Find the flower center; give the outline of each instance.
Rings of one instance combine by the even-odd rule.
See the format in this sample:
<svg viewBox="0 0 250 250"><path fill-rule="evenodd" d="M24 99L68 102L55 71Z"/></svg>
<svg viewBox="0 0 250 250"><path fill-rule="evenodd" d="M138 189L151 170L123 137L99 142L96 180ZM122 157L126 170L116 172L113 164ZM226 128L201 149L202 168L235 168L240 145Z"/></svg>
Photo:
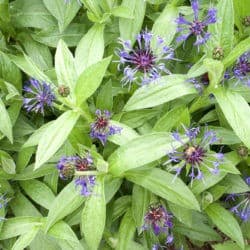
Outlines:
<svg viewBox="0 0 250 250"><path fill-rule="evenodd" d="M157 208L152 208L150 212L149 210L148 217L149 220L154 222L159 221L164 217L164 213L162 209L159 207Z"/></svg>
<svg viewBox="0 0 250 250"><path fill-rule="evenodd" d="M78 172L79 171L85 171L89 169L89 161L88 163L87 159L83 158L84 159L79 159L77 160L75 165Z"/></svg>
<svg viewBox="0 0 250 250"><path fill-rule="evenodd" d="M103 129L107 127L108 125L108 119L107 119L103 117L98 117L95 125L96 129Z"/></svg>
<svg viewBox="0 0 250 250"><path fill-rule="evenodd" d="M204 32L205 25L201 22L197 20L194 20L190 27L190 31L195 35L197 36L202 34L203 30Z"/></svg>
<svg viewBox="0 0 250 250"><path fill-rule="evenodd" d="M132 60L135 65L137 65L137 66L140 71L147 72L153 67L154 63L154 57L153 53L149 50L139 50L137 51L132 56Z"/></svg>
<svg viewBox="0 0 250 250"><path fill-rule="evenodd" d="M203 160L204 155L205 157L205 150L199 146L187 146L185 150L184 151L184 156L187 163L194 164L200 164Z"/></svg>

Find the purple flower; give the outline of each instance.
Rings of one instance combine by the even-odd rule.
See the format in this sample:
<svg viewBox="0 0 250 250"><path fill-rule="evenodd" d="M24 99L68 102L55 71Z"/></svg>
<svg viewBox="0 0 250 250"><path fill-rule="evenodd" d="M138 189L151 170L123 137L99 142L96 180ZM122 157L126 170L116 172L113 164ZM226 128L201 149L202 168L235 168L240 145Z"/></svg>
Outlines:
<svg viewBox="0 0 250 250"><path fill-rule="evenodd" d="M169 159L165 164L172 164L167 168L171 171L176 172L176 176L180 175L185 167L188 172L191 179L191 185L194 179L200 180L203 179L203 173L204 169L208 169L210 173L215 174L219 174L219 166L224 160L224 156L222 152L216 153L210 151L210 145L218 141L215 132L210 130L206 129L201 138L199 138L201 132L199 127L193 128L188 129L184 127L186 137L188 138L188 142L186 143L179 139L181 135L178 135L178 141L176 139L178 133L176 132L173 133L173 138L177 141L182 144L182 148L178 151L177 149L173 149L172 152L168 153Z"/></svg>
<svg viewBox="0 0 250 250"><path fill-rule="evenodd" d="M104 146L106 142L108 137L108 136L116 134L121 132L122 128L115 126L110 124L111 113L110 112L106 110L102 111L100 110L96 110L96 117L95 122L91 124L91 128L90 135L92 138L98 138Z"/></svg>
<svg viewBox="0 0 250 250"><path fill-rule="evenodd" d="M81 190L80 189L80 194L86 197L91 195L94 187L95 186L96 176L92 176L92 175L90 176L82 176L78 177L75 181L76 186L80 186Z"/></svg>
<svg viewBox="0 0 250 250"><path fill-rule="evenodd" d="M117 53L120 58L118 68L119 70L123 71L124 76L121 81L123 86L129 84L129 88L133 82L137 82L141 85L144 85L156 80L160 77L163 72L168 74L171 72L165 67L165 63L169 60L172 60L174 57L174 53L173 49L167 46L164 40L160 37L155 37L151 32L145 31L137 35L135 48L132 48L131 41L124 41L120 39L120 43L122 44L123 48L118 50ZM157 49L153 51L151 47L151 43L153 38L154 38L157 44Z"/></svg>
<svg viewBox="0 0 250 250"><path fill-rule="evenodd" d="M72 178L73 176L77 176L76 180L75 181L76 187L80 186L81 190L80 192L82 196L87 196L91 195L93 188L94 187L96 178L95 175L81 175L81 172L95 170L93 159L89 152L87 152L84 157L77 156L63 157L61 158L57 164L57 169L58 169L60 173L60 177L65 180L66 179Z"/></svg>
<svg viewBox="0 0 250 250"><path fill-rule="evenodd" d="M183 33L181 35L177 37L176 41L181 42L186 40L191 36L195 36L196 38L194 45L199 47L199 46L204 44L207 42L211 35L207 30L207 26L216 22L216 18L217 10L213 8L208 9L207 16L202 20L199 19L199 5L198 0L192 0L191 2L191 6L193 10L194 14L194 17L192 22L187 20L181 14L176 20L176 21L178 25L178 32L179 32Z"/></svg>
<svg viewBox="0 0 250 250"><path fill-rule="evenodd" d="M58 171L59 169L59 174L60 178L64 180L69 179L73 177L75 173L75 168L76 156L70 156L68 157L64 156L58 161L57 166Z"/></svg>
<svg viewBox="0 0 250 250"><path fill-rule="evenodd" d="M173 242L173 236L171 232L171 230L173 227L172 218L173 216L169 213L167 211L161 204L153 204L149 206L149 209L144 218L144 221L143 230L152 230L157 237L160 233L164 233L166 236L166 243L168 244Z"/></svg>
<svg viewBox="0 0 250 250"><path fill-rule="evenodd" d="M53 101L55 100L55 96L51 89L50 85L44 82L41 82L35 79L30 79L26 85L24 87L24 94L23 105L24 107L28 112L33 111L37 113L39 112L43 114L44 114L44 109L47 107L52 107Z"/></svg>
<svg viewBox="0 0 250 250"><path fill-rule="evenodd" d="M250 220L250 192L247 192L243 193L231 194L227 196L226 201L227 201L237 202L238 203L229 210L234 213L236 215L243 221L245 222ZM249 187L250 187L250 177L247 177L245 180Z"/></svg>
<svg viewBox="0 0 250 250"><path fill-rule="evenodd" d="M237 80L236 85L238 85L240 83L249 87L250 87L250 51L249 51L240 56L235 65L233 68L233 75Z"/></svg>

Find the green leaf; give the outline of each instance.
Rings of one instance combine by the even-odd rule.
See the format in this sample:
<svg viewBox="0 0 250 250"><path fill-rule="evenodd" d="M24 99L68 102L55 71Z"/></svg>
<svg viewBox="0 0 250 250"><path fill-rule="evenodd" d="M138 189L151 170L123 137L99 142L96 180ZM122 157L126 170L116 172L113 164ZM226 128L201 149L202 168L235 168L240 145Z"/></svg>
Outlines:
<svg viewBox="0 0 250 250"><path fill-rule="evenodd" d="M76 190L74 181L73 181L65 187L57 196L54 200L50 207L49 213L48 214L47 221L45 226L45 230L48 231L49 228L57 222L73 212L84 202L85 198L79 194L80 193Z"/></svg>
<svg viewBox="0 0 250 250"><path fill-rule="evenodd" d="M59 28L61 32L66 28L75 16L80 8L80 6L78 2L76 1L70 1L70 3L66 3L65 0L52 0L54 1L47 0L43 0L43 2L46 7L57 20L59 25Z"/></svg>
<svg viewBox="0 0 250 250"><path fill-rule="evenodd" d="M157 83L153 83L149 85L139 88L128 101L124 108L124 111L128 111L142 109L157 106L175 99L186 95L197 94L197 91L193 88L191 84L188 84L186 78L182 75L171 75L160 78Z"/></svg>
<svg viewBox="0 0 250 250"><path fill-rule="evenodd" d="M151 194L149 191L142 187L137 185L134 185L133 189L132 198L132 209L133 217L135 221L135 222L139 235L142 231L142 227L144 223L144 218L149 206L151 199Z"/></svg>
<svg viewBox="0 0 250 250"><path fill-rule="evenodd" d="M121 123L112 120L111 119L110 124L120 128L122 129L120 133L108 137L108 140L118 145L123 145L136 138L139 137L138 133L136 131L129 127Z"/></svg>
<svg viewBox="0 0 250 250"><path fill-rule="evenodd" d="M32 227L30 231L20 236L13 246L12 249L13 250L22 250L29 246L29 245L36 236L40 228L38 227Z"/></svg>
<svg viewBox="0 0 250 250"><path fill-rule="evenodd" d="M106 207L104 191L104 178L102 177L98 177L93 192L93 193L87 201L86 200L85 206L82 212L81 223L82 228L81 229L87 244L90 250L97 250L101 240L105 225L106 217ZM95 230L92 229L95 228Z"/></svg>
<svg viewBox="0 0 250 250"><path fill-rule="evenodd" d="M133 11L129 8L125 6L116 6L118 7L114 7L111 11L112 14L117 17L120 17L128 19L134 19Z"/></svg>
<svg viewBox="0 0 250 250"><path fill-rule="evenodd" d="M74 93L74 90L77 78L77 75L73 56L67 46L63 40L60 40L58 44L55 56L55 68L59 85L65 85L69 87L70 89L70 93Z"/></svg>
<svg viewBox="0 0 250 250"><path fill-rule="evenodd" d="M25 55L19 55L17 56L13 55L9 55L10 59L23 71L29 75L29 76L39 80L42 80L46 82L51 83L51 81L36 65L31 58L24 54Z"/></svg>
<svg viewBox="0 0 250 250"><path fill-rule="evenodd" d="M111 57L107 57L99 62L92 65L85 69L83 72L79 77L76 84L75 92L77 103L79 106L89 97L94 93L101 83L111 59Z"/></svg>
<svg viewBox="0 0 250 250"><path fill-rule="evenodd" d="M136 230L136 226L133 218L131 209L129 209L122 219L119 230L119 234L117 250L127 250L131 249L131 243Z"/></svg>
<svg viewBox="0 0 250 250"><path fill-rule="evenodd" d="M126 212L131 206L131 196L129 195L124 195L115 200L112 206L112 222L116 220ZM108 216L107 219L109 219Z"/></svg>
<svg viewBox="0 0 250 250"><path fill-rule="evenodd" d="M214 204L209 205L205 210L208 215L216 226L225 234L231 238L233 240L243 249L244 249L244 241L240 227L237 221L232 214L224 208L218 204L214 203Z"/></svg>
<svg viewBox="0 0 250 250"><path fill-rule="evenodd" d="M79 113L78 113L74 111L67 111L50 124L46 129L43 136L39 142L36 156L35 169L40 167L55 154L60 147L61 147L68 137L70 133L77 121L79 117Z"/></svg>
<svg viewBox="0 0 250 250"><path fill-rule="evenodd" d="M209 25L209 33L210 31L212 35L211 38L211 42L212 44L210 48L212 50L216 47L220 47L224 50L224 55L228 55L232 48L233 48L234 38L234 13L233 0L225 0L223 1L219 1L219 2L216 9L217 9L217 15L220 19L213 25ZM230 16L232 18L227 18Z"/></svg>
<svg viewBox="0 0 250 250"><path fill-rule="evenodd" d="M64 221L59 221L51 227L47 233L55 238L57 238L61 240L65 240L69 242L72 242L79 243L79 241L74 232L67 223L63 222Z"/></svg>
<svg viewBox="0 0 250 250"><path fill-rule="evenodd" d="M101 110L112 110L113 106L113 96L111 95L112 91L112 83L113 82L109 81L104 85L102 86L100 91L97 97L96 104L96 108L100 109Z"/></svg>
<svg viewBox="0 0 250 250"><path fill-rule="evenodd" d="M119 147L116 151L112 153L108 159L109 165L109 172L116 176L122 175L126 171L131 169L140 167L146 164L157 160L166 155L168 150L170 150L174 147L181 144L177 142L174 142L170 133L153 133L138 137L130 141L126 144Z"/></svg>
<svg viewBox="0 0 250 250"><path fill-rule="evenodd" d="M102 59L104 52L104 25L102 24L95 24L83 37L80 41L76 48L75 55L75 63L77 71L79 75L88 67L91 65L96 63Z"/></svg>
<svg viewBox="0 0 250 250"><path fill-rule="evenodd" d="M165 40L166 45L170 45L175 35L177 28L177 24L175 21L178 16L178 10L175 6L167 5L166 6L159 16L155 21L152 28L152 32L155 37L159 36ZM154 39L152 45L154 49L157 49L157 43L156 39Z"/></svg>
<svg viewBox="0 0 250 250"><path fill-rule="evenodd" d="M120 35L122 39L127 40L131 40L133 44L136 38L136 35L141 32L140 31L142 26L146 8L146 4L144 0L130 1L132 0L123 0L121 5L123 8L123 6L131 10L131 12L134 17L134 19L120 18L119 21L119 25Z"/></svg>
<svg viewBox="0 0 250 250"><path fill-rule="evenodd" d="M15 174L16 170L15 172L16 167L15 163L11 156L7 153L4 151L0 150L0 164L6 173L11 174Z"/></svg>
<svg viewBox="0 0 250 250"><path fill-rule="evenodd" d="M228 56L223 60L224 67L226 68L231 65L239 58L242 54L250 49L250 37L247 38L236 45L234 49L232 49Z"/></svg>
<svg viewBox="0 0 250 250"><path fill-rule="evenodd" d="M55 198L55 196L49 187L45 184L37 180L27 180L29 181L24 181L20 182L21 187L22 187L27 195L33 200L40 205L48 209L49 209Z"/></svg>
<svg viewBox="0 0 250 250"><path fill-rule="evenodd" d="M200 210L198 202L193 194L187 186L178 178L174 179L174 175L160 169L154 168L155 169L144 171L146 170L137 170L130 171L125 175L128 180L147 189L157 195L171 202L181 206L189 209Z"/></svg>
<svg viewBox="0 0 250 250"><path fill-rule="evenodd" d="M231 92L223 88L219 88L214 94L218 103L228 122L231 126L236 134L246 146L250 148L250 132L249 128L250 120L250 108L248 104L242 96L237 93Z"/></svg>
<svg viewBox="0 0 250 250"><path fill-rule="evenodd" d="M12 125L11 122L9 115L1 98L0 99L0 114L1 112L0 121L0 131L8 138L11 143L13 143Z"/></svg>
<svg viewBox="0 0 250 250"><path fill-rule="evenodd" d="M3 21L8 22L10 18L9 11L9 1L7 0L1 0L0 3L0 17Z"/></svg>
<svg viewBox="0 0 250 250"><path fill-rule="evenodd" d="M233 242L227 242L229 241L225 242L222 245L221 243L219 244L212 245L213 249L216 250L241 250L241 249L237 244ZM250 248L249 246L246 246L245 250L249 250Z"/></svg>
<svg viewBox="0 0 250 250"><path fill-rule="evenodd" d="M0 233L0 239L2 240L11 238L15 237L19 235L22 235L30 231L32 227L38 227L43 225L42 220L41 218L30 217L26 216L27 217L20 217L8 218L8 220L6 220Z"/></svg>

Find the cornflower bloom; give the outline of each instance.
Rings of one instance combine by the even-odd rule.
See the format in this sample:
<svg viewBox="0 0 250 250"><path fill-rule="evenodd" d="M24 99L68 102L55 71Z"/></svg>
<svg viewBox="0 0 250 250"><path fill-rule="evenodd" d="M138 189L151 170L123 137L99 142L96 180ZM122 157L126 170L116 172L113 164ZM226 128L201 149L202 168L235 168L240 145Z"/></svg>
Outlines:
<svg viewBox="0 0 250 250"><path fill-rule="evenodd" d="M189 141L187 143L183 142L178 132L172 133L173 139L181 143L182 147L178 150L174 148L172 152L168 153L169 160L163 164L168 166L168 170L176 172L175 178L179 175L185 167L187 173L191 179L191 185L194 179L203 180L204 176L203 172L205 168L212 174L219 174L219 166L224 160L224 156L222 152L217 153L210 151L210 146L214 143L218 141L218 139L215 132L211 130L206 129L204 133L200 139L199 136L201 132L199 127L187 129L188 128L184 127L185 135Z"/></svg>
<svg viewBox="0 0 250 250"><path fill-rule="evenodd" d="M233 71L233 75L237 80L236 85L238 85L240 83L249 87L250 87L250 51L247 52L240 56L233 68L232 71Z"/></svg>
<svg viewBox="0 0 250 250"><path fill-rule="evenodd" d="M214 8L209 8L206 16L203 21L199 19L199 5L198 0L192 0L191 2L191 6L192 8L194 13L194 17L192 22L188 20L181 15L176 19L176 23L178 24L178 28L177 31L182 33L181 35L177 37L176 41L181 42L187 40L190 36L194 36L196 39L194 45L199 47L201 45L205 44L209 39L211 35L207 30L208 25L212 24L216 22L216 18L217 10Z"/></svg>
<svg viewBox="0 0 250 250"><path fill-rule="evenodd" d="M232 207L230 210L232 212L236 215L243 221L245 222L250 220L250 192L247 192L243 193L231 194L227 196L226 201L229 201L238 202L238 204ZM250 176L245 179L245 180L248 186L250 187Z"/></svg>
<svg viewBox="0 0 250 250"><path fill-rule="evenodd" d="M43 114L46 107L52 107L55 96L51 89L50 85L45 82L42 82L35 79L30 79L27 84L23 87L24 93L23 106L28 112L33 111L37 113L39 112Z"/></svg>
<svg viewBox="0 0 250 250"><path fill-rule="evenodd" d="M163 73L170 74L170 71L166 68L165 63L169 60L174 59L174 51L171 47L167 46L163 38L159 37L154 37L154 35L148 31L144 31L136 36L136 44L133 48L130 40L125 41L120 38L120 42L124 48L118 50L117 53L120 59L118 67L119 70L123 71L124 76L121 81L123 86L129 85L129 88L134 81L140 85L150 84L149 83L158 79ZM151 45L154 38L156 41L157 45L155 50L152 49Z"/></svg>
<svg viewBox="0 0 250 250"><path fill-rule="evenodd" d="M63 156L58 162L57 165L57 169L58 169L60 174L59 175L63 180L68 179L74 177L72 176L77 176L76 180L75 181L76 187L80 186L81 188L81 192L80 190L81 195L86 196L88 196L92 194L92 190L95 185L96 176L91 174L89 176L87 172L95 169L93 159L90 153L86 153L84 157L77 156L73 156L67 157ZM86 175L82 175L83 172L86 172Z"/></svg>
<svg viewBox="0 0 250 250"><path fill-rule="evenodd" d="M111 113L110 112L106 110L102 111L98 109L95 113L96 114L96 118L94 122L91 125L90 137L99 139L101 142L104 146L107 141L108 136L110 136L121 132L122 128L115 126L110 124Z"/></svg>
<svg viewBox="0 0 250 250"><path fill-rule="evenodd" d="M144 218L144 221L143 230L152 230L155 235L157 236L161 233L163 233L167 236L166 241L165 243L168 244L173 242L173 235L171 231L173 227L172 218L174 217L169 213L167 211L162 204L151 204ZM158 247L158 244L153 246Z"/></svg>

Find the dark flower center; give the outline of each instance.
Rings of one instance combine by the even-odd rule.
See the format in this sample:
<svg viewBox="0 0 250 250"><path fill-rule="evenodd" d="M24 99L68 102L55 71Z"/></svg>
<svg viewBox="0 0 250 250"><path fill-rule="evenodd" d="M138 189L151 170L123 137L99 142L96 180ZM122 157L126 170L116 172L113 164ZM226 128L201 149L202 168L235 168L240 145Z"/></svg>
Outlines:
<svg viewBox="0 0 250 250"><path fill-rule="evenodd" d="M108 125L108 119L107 119L104 117L98 117L95 124L95 128L100 130L101 129L105 129Z"/></svg>
<svg viewBox="0 0 250 250"><path fill-rule="evenodd" d="M156 222L162 220L160 219L164 218L165 214L162 208L160 207L156 207L158 208L151 208L151 209L148 214L147 216L148 220L153 221L151 222Z"/></svg>
<svg viewBox="0 0 250 250"><path fill-rule="evenodd" d="M208 73L205 73L201 78L202 83L205 85L209 85L209 78Z"/></svg>
<svg viewBox="0 0 250 250"><path fill-rule="evenodd" d="M185 150L184 151L184 156L187 163L194 164L200 164L203 160L204 155L205 157L205 152L206 152L202 147L198 146L187 146Z"/></svg>
<svg viewBox="0 0 250 250"><path fill-rule="evenodd" d="M197 20L194 20L190 27L190 31L195 35L197 36L202 34L203 30L204 32L205 25L201 22Z"/></svg>
<svg viewBox="0 0 250 250"><path fill-rule="evenodd" d="M137 66L140 71L147 72L153 67L154 63L154 58L155 60L153 53L149 50L139 50L132 54L131 56L133 64L137 65Z"/></svg>
<svg viewBox="0 0 250 250"><path fill-rule="evenodd" d="M75 170L73 165L71 164L66 164L61 171L62 175L66 178L70 178L74 176Z"/></svg>
<svg viewBox="0 0 250 250"><path fill-rule="evenodd" d="M84 171L89 170L89 163L87 159L83 158L84 159L79 159L77 160L75 165L76 165L77 172L78 171Z"/></svg>

